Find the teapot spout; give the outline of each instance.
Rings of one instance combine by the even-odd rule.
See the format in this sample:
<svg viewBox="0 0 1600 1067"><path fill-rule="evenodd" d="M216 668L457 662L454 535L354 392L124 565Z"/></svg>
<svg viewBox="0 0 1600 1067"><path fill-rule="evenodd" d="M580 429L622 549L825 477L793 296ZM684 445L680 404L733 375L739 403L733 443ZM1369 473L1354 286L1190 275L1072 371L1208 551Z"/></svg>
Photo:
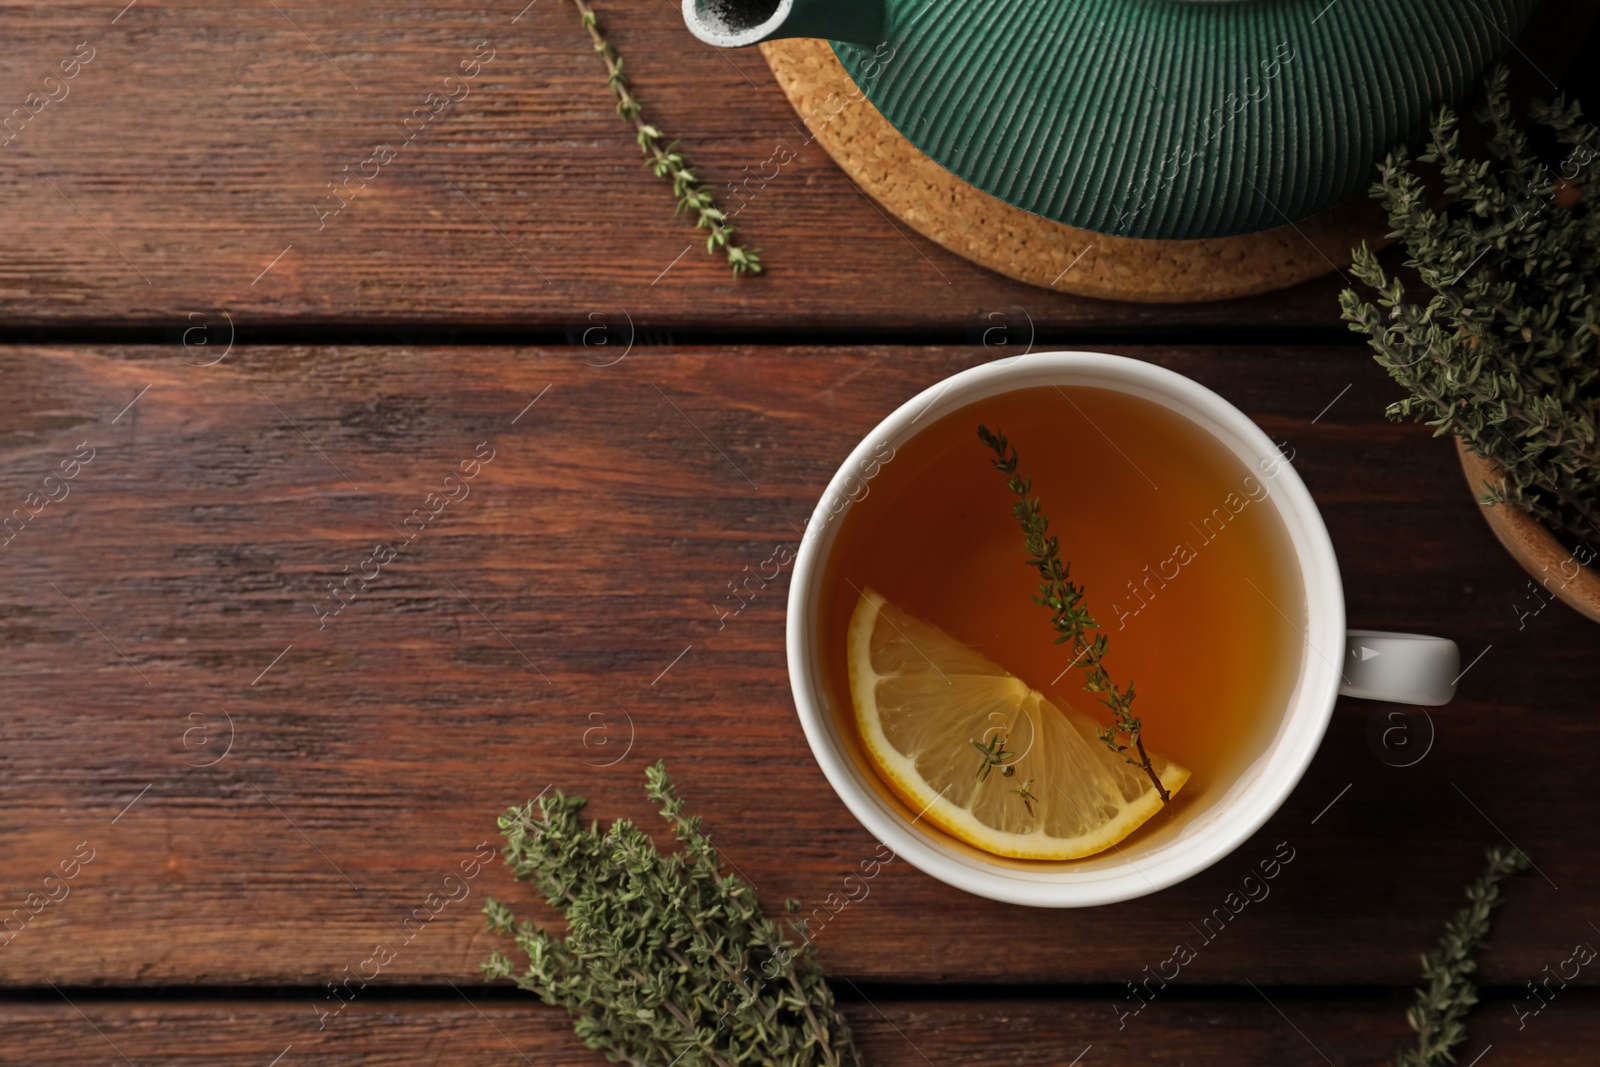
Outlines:
<svg viewBox="0 0 1600 1067"><path fill-rule="evenodd" d="M688 28L700 40L717 47L744 47L772 39L811 37L846 42L873 48L882 41L885 18L885 0L683 0L683 15Z"/></svg>

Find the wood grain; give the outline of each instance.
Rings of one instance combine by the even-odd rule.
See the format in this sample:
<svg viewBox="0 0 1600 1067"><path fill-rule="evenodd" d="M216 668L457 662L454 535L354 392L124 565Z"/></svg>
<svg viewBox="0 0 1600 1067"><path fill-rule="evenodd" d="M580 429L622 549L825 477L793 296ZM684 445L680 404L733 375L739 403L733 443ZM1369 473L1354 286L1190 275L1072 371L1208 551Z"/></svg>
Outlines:
<svg viewBox="0 0 1600 1067"><path fill-rule="evenodd" d="M0 950L3 985L319 985L366 959L380 940L406 939L379 982L471 985L491 944L476 913L486 893L525 905L532 896L492 863L425 924L402 926L494 832L495 813L550 786L588 795L594 816L656 821L641 788L645 765L662 757L728 857L775 909L789 895L817 905L876 845L830 792L795 722L784 667L782 578L724 624L717 617L727 586L795 536L836 465L881 416L921 388L990 354L976 348L747 349L736 360L716 351L640 348L606 368L597 349L239 348L211 367L212 348L17 348L1 350L0 499L20 508L82 443L95 450L60 501L48 503L1 549L0 630L8 700L0 752L0 915L22 905L85 842L94 858ZM1160 963L1279 841L1297 850L1272 892L1202 948L1184 983L1409 984L1489 843L1509 837L1540 865L1514 885L1483 974L1517 987L1595 935L1589 901L1600 867L1589 759L1600 743L1593 627L1557 603L1519 620L1527 580L1477 515L1448 443L1381 416L1395 389L1359 348L1145 348L1119 349L1183 372L1222 392L1288 447L1324 513L1343 568L1351 625L1450 635L1472 663L1425 759L1408 769L1382 763L1368 737L1390 708L1342 700L1318 757L1285 808L1252 840L1204 875L1142 901L1087 911L1043 912L978 901L894 862L817 937L829 973L854 981L1124 983ZM460 464L491 448L493 459L339 614L318 622L327 583L359 571Z"/></svg>
<svg viewBox="0 0 1600 1067"><path fill-rule="evenodd" d="M852 185L805 130L754 50L722 53L693 40L674 5L619 1L600 10L652 121L676 138L771 267L767 277L737 282L674 212L670 191L644 169L629 128L616 118L601 68L571 6L511 0L469 6L432 2L323 4L297 0L261 5L143 1L131 6L77 2L13 11L0 72L0 115L50 93L63 98L15 121L1 152L8 180L0 185L0 210L10 222L0 256L0 326L134 322L188 329L191 314L242 325L335 323L584 328L596 312L659 328L734 331L807 328L981 332L998 309L1022 307L1037 328L1336 327L1338 278L1322 279L1281 296L1183 308L1136 308L1036 290L974 266L895 222ZM82 43L93 58L62 84L59 69ZM463 62L478 63L476 77L444 84ZM430 92L460 96L433 115ZM473 59L484 40L494 59Z"/></svg>
<svg viewBox="0 0 1600 1067"><path fill-rule="evenodd" d="M602 1058L581 1046L562 1014L535 1004L461 997L351 1003L346 1014L319 1032L312 1008L291 998L270 1003L211 1001L176 1004L158 1001L65 1003L53 992L48 1000L0 1007L8 1061L46 1067L129 1061L143 1067L258 1067L353 1063L385 1067L452 1067L469 1064L537 1064L541 1067L590 1067ZM876 997L865 1003L847 990L845 1009L866 1062L876 1067L972 1064L1083 1064L1213 1067L1246 1063L1293 1067L1387 1062L1410 1035L1403 1018L1404 1000L1307 1000L1278 994L1275 999L1155 1001L1119 1031L1109 1005L1101 1001L1022 998L918 1002ZM1494 1057L1558 1067L1588 1065L1600 1033L1600 1000L1592 991L1564 991L1519 1033L1508 1001L1492 995L1469 1023L1462 1064L1490 1045Z"/></svg>

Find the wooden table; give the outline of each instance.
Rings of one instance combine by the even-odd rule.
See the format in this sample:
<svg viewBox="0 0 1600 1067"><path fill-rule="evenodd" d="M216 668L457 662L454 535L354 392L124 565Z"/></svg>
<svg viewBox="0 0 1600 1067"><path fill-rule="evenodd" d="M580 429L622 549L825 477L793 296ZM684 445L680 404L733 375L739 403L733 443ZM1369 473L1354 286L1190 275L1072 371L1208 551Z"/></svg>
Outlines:
<svg viewBox="0 0 1600 1067"><path fill-rule="evenodd" d="M653 117L719 187L787 142L797 155L740 215L770 274L739 282L699 250L618 122L574 11L556 4L109 3L10 12L3 100L17 105L76 54L71 91L8 132L0 303L4 507L21 507L75 453L79 474L1 547L5 697L0 744L0 917L24 909L0 951L0 1062L24 1064L595 1064L560 1014L477 973L492 945L477 910L486 894L526 905L532 894L492 863L336 1016L327 989L495 834L494 815L552 785L589 796L593 815L652 821L642 770L658 757L767 905L823 899L875 844L832 794L806 747L791 706L783 652L784 574L732 621L716 618L726 585L793 538L848 449L894 404L958 368L1030 349L1090 347L1159 362L1221 391L1293 450L1340 553L1352 625L1451 635L1472 664L1424 759L1406 767L1372 740L1389 708L1342 699L1318 757L1289 802L1256 838L1208 872L1151 898L1089 911L1039 912L971 898L895 862L819 936L819 953L871 1063L1362 1063L1383 1060L1405 1039L1408 988L1489 843L1513 841L1540 867L1514 881L1481 972L1487 988L1462 1061L1590 1064L1600 1018L1592 968L1519 1031L1511 1004L1579 941L1600 941L1595 627L1557 603L1531 616L1528 582L1479 517L1448 443L1382 414L1398 391L1336 320L1337 276L1267 297L1183 308L1098 303L1017 285L969 265L889 220L795 132L792 113L753 52L721 54L693 43L671 4L618 4L605 18ZM1137 1017L1117 1023L1128 989L1283 840L1297 855L1278 881ZM470 94L434 118L332 218L327 184L362 165L462 60L479 57ZM346 605L328 593L474 455L482 473Z"/></svg>

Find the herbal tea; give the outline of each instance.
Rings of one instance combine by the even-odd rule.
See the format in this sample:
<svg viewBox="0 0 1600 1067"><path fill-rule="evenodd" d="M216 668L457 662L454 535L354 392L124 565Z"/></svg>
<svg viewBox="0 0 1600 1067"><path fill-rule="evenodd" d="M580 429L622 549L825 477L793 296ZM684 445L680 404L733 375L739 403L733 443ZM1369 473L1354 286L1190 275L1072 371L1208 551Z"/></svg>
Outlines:
<svg viewBox="0 0 1600 1067"><path fill-rule="evenodd" d="M1026 858L1075 858L1103 850L1150 818L1167 792L1176 806L1223 792L1268 743L1299 674L1305 606L1289 537L1270 497L1281 458L1252 469L1189 420L1153 402L1108 389L1044 386L978 401L933 423L884 460L855 491L828 557L817 617L830 707L859 765L921 825L997 855ZM1018 508L1048 520L1065 573L1026 548ZM1115 752L1097 733L1113 723L1108 696L1141 722L1139 731L1112 733ZM979 439L980 424L1006 435L1015 473L995 469L1009 453ZM1070 595L1052 609L1033 601L1052 572L1056 594ZM1098 623L1061 645L1054 638L1073 629L1074 609Z"/></svg>

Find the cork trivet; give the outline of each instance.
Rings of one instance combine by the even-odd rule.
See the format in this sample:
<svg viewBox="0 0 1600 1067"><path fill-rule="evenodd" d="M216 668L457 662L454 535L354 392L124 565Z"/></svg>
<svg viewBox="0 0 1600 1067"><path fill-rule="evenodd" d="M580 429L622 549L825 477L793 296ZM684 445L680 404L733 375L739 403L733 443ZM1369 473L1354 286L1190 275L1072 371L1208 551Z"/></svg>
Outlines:
<svg viewBox="0 0 1600 1067"><path fill-rule="evenodd" d="M813 136L856 184L909 226L958 255L1019 281L1084 296L1150 303L1218 300L1284 288L1349 265L1352 249L1365 240L1373 249L1387 243L1385 221L1378 205L1365 195L1298 223L1243 236L1179 241L1130 239L1081 230L1015 208L962 181L910 144L860 92L825 40L787 39L764 42L759 47L779 84Z"/></svg>

